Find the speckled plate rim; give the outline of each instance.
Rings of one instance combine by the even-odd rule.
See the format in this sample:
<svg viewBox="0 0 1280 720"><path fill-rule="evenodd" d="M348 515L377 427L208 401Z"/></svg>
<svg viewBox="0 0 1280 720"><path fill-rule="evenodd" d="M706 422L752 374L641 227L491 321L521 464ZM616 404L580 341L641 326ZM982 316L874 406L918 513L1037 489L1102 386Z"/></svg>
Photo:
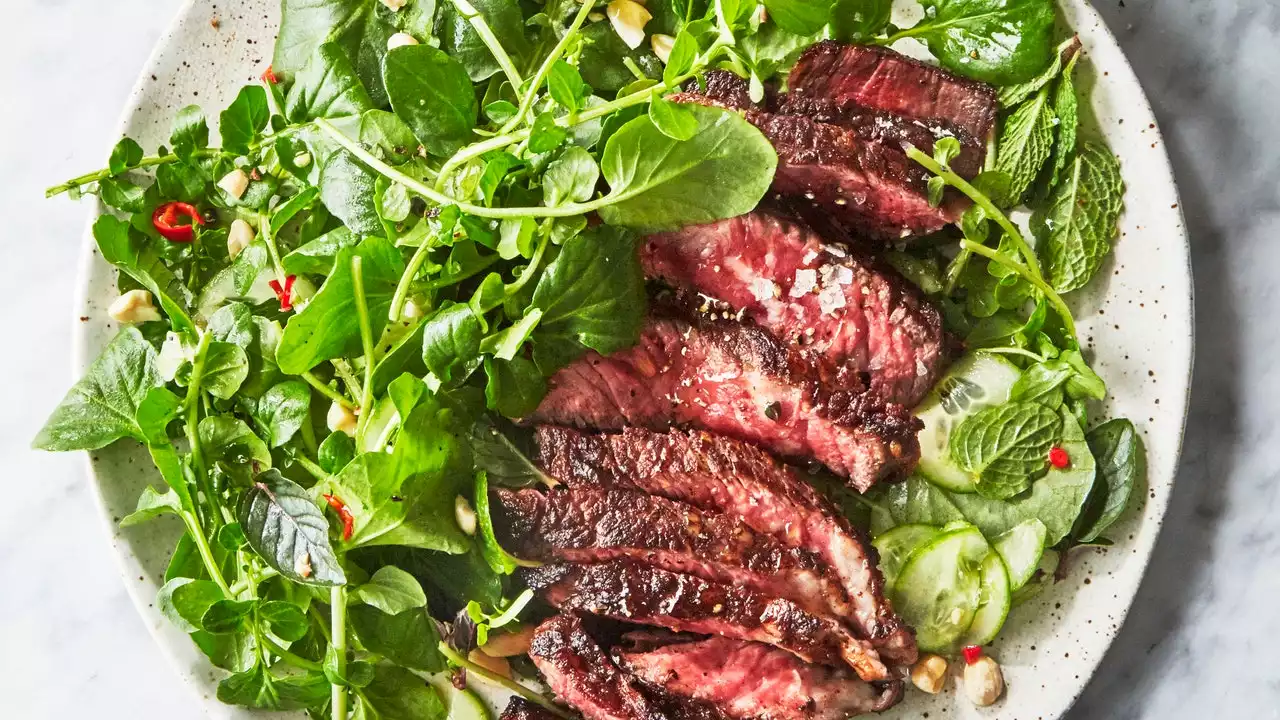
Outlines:
<svg viewBox="0 0 1280 720"><path fill-rule="evenodd" d="M1076 679L1041 686L1052 695L1036 713L1043 718L1060 718L1080 696L1129 612L1148 565L1175 478L1188 409L1194 353L1194 301L1189 246L1171 165L1149 102L1115 38L1086 0L1063 0L1064 10L1091 48L1106 47L1113 51L1104 72L1120 77L1117 82L1139 90L1125 101L1131 112L1151 125L1144 132L1159 156L1144 161L1155 175L1143 175L1142 182L1158 182L1164 187L1148 192L1171 200L1175 231L1160 249L1180 257L1187 305L1180 310L1175 307L1170 329L1182 329L1185 359L1174 381L1181 384L1181 391L1172 393L1164 407L1166 425L1176 416L1176 429L1165 427L1165 456L1151 468L1152 492L1142 515L1129 521L1138 535L1122 548L1135 554L1138 565L1125 567L1121 576L1110 579L1115 595L1109 618L1111 623L1100 649L1074 668ZM147 565L119 527L108 496L108 484L114 480L96 454L86 454L87 468L94 481L96 500L127 590L148 629L184 681L200 697L203 710L213 718L251 718L259 715L221 705L213 696L216 674L185 634L167 624L152 604L157 583L147 577ZM158 43L132 91L118 125L122 133L140 112L164 55L185 20L210 0L186 0ZM101 312L102 305L93 301L102 291L102 278L108 268L99 260L91 232L86 231L76 302L79 317ZM102 346L101 326L72 321L73 373L77 379ZM951 709L954 717L1023 717L1005 712L1006 700L987 710L975 710L949 692L926 707L915 701L888 717L930 709ZM1016 681L1010 683L1011 692L1036 691ZM89 226L104 209L95 202L88 221ZM1070 604L1074 597L1057 597Z"/></svg>

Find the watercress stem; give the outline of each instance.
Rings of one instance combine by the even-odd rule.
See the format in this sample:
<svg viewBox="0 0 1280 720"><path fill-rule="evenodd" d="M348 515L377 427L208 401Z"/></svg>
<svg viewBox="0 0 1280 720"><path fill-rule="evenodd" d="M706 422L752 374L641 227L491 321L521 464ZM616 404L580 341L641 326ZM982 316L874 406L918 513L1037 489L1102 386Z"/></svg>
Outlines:
<svg viewBox="0 0 1280 720"><path fill-rule="evenodd" d="M317 480L321 481L326 480L330 475L316 463L306 456L299 453L294 456L294 459L310 474Z"/></svg>
<svg viewBox="0 0 1280 720"><path fill-rule="evenodd" d="M1014 355L1028 358L1038 363L1045 362L1046 358L1040 355L1021 348L1009 347L993 347L989 348L979 348L976 352L981 352L995 354L1001 354Z"/></svg>
<svg viewBox="0 0 1280 720"><path fill-rule="evenodd" d="M281 646L269 637L263 636L259 638L267 648L274 654L294 666L303 669L319 672L323 670L323 664L304 658L295 654Z"/></svg>
<svg viewBox="0 0 1280 720"><path fill-rule="evenodd" d="M283 267L282 262L274 237L271 232L271 225L269 216L264 213L259 213L258 220L260 229L259 233L267 248L277 280L283 288L286 279L286 275Z"/></svg>
<svg viewBox="0 0 1280 720"><path fill-rule="evenodd" d="M306 371L299 376L312 387L326 397L350 410L354 410L357 406L343 395L323 382L310 371Z"/></svg>
<svg viewBox="0 0 1280 720"><path fill-rule="evenodd" d="M435 289L452 286L478 274L486 270L499 260L498 256L492 255L486 257L475 265L462 274L439 279L426 283L425 287L429 289Z"/></svg>
<svg viewBox="0 0 1280 720"><path fill-rule="evenodd" d="M572 717L558 706L541 695L510 679L496 674L481 666L470 661L455 651L447 642L441 641L438 647L441 653L453 664L501 686L546 709L557 716L567 720Z"/></svg>
<svg viewBox="0 0 1280 720"><path fill-rule="evenodd" d="M594 7L594 0L584 0L573 21L553 49L546 57L531 81L522 98L517 112L499 131L499 135L506 134L521 124L532 107L542 85L547 79L552 68L564 53L571 41L578 32Z"/></svg>
<svg viewBox="0 0 1280 720"><path fill-rule="evenodd" d="M505 286L504 290L506 297L511 297L520 291L536 273L548 244L551 233L551 228L548 224L540 233L539 243L529 263L514 282Z"/></svg>
<svg viewBox="0 0 1280 720"><path fill-rule="evenodd" d="M518 92L524 83L523 78L502 44L489 26L485 17L467 0L452 0L453 4L459 13L463 15L483 41L496 60L511 84Z"/></svg>
<svg viewBox="0 0 1280 720"><path fill-rule="evenodd" d="M208 351L212 338L211 333L203 333L201 337L193 358L192 368L185 405L186 416L184 424L192 460L192 471L196 478L197 484L211 511L209 515L212 527L216 529L221 523L218 504L206 467L198 431L200 404Z"/></svg>
<svg viewBox="0 0 1280 720"><path fill-rule="evenodd" d="M372 377L375 364L375 349L371 323L363 279L362 266L362 257L355 255L351 261L353 288L363 350L365 358L365 368L360 407L361 411L356 434L362 437L363 430L372 414L373 392L373 381Z"/></svg>
<svg viewBox="0 0 1280 720"><path fill-rule="evenodd" d="M960 190L986 212L987 216L995 221L1006 233L1024 258L1027 270L1038 279L1043 279L1037 256L1018 229L1001 210L994 205L989 198L966 180L938 162L917 148L909 147L907 151L908 156L944 180L948 184Z"/></svg>
<svg viewBox="0 0 1280 720"><path fill-rule="evenodd" d="M331 644L335 657L336 671L341 678L346 676L346 594L344 586L337 586L331 589ZM345 686L335 683L331 687L331 716L333 720L347 720L347 696Z"/></svg>
<svg viewBox="0 0 1280 720"><path fill-rule="evenodd" d="M1016 273L1037 288L1051 303L1063 321L1064 327L1072 340L1076 341L1076 330L1071 311L1059 295L1041 278L1034 276L1028 268L1019 263L1012 260L1007 256L989 247L965 239L961 241L961 247L1001 265Z"/></svg>
<svg viewBox="0 0 1280 720"><path fill-rule="evenodd" d="M193 511L182 511L181 516L204 564L206 571L215 583L228 599L235 597L227 583L216 560L213 556L212 551L198 517Z"/></svg>
<svg viewBox="0 0 1280 720"><path fill-rule="evenodd" d="M394 292L388 316L390 322L398 322L408 298L409 289L420 268L425 261L429 252L435 245L425 238L421 245L416 249L407 266Z"/></svg>

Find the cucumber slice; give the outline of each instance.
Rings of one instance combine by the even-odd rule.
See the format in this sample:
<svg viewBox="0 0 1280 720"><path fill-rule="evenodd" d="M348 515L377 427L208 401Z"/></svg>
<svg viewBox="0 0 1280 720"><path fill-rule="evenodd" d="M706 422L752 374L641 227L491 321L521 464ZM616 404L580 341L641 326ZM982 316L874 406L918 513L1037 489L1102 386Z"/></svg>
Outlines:
<svg viewBox="0 0 1280 720"><path fill-rule="evenodd" d="M1011 363L992 353L975 352L962 358L958 361L915 410L914 414L924 423L924 429L919 434L921 456L918 466L920 473L935 485L954 492L969 493L975 492L974 479L952 462L948 444L951 432L962 420L982 409L1006 402L1014 384L1022 372Z"/></svg>
<svg viewBox="0 0 1280 720"><path fill-rule="evenodd" d="M936 527L922 524L909 524L896 527L876 537L872 544L878 552L880 557L879 568L884 578L886 592L890 592L900 572L915 551L941 533Z"/></svg>
<svg viewBox="0 0 1280 720"><path fill-rule="evenodd" d="M1032 518L1015 526L992 541L993 546L1003 559L1007 568L1011 590L1016 590L1024 586L1034 574L1040 562L1048 532L1047 528L1040 520Z"/></svg>
<svg viewBox="0 0 1280 720"><path fill-rule="evenodd" d="M992 550L978 528L971 526L942 534L915 551L898 576L893 589L893 604L905 622L916 629L918 645L923 651L946 652L970 626L981 601L981 580L979 569L984 559Z"/></svg>
<svg viewBox="0 0 1280 720"><path fill-rule="evenodd" d="M447 715L445 720L491 720L491 714L484 702L477 694L467 689L460 689L452 685L446 673L430 677L429 683L437 690L447 709Z"/></svg>
<svg viewBox="0 0 1280 720"><path fill-rule="evenodd" d="M1009 574L1003 560L998 552L990 552L983 561L979 571L980 579L980 604L968 629L956 644L957 648L973 645L983 646L991 643L996 637L1002 627L1011 607L1011 594Z"/></svg>

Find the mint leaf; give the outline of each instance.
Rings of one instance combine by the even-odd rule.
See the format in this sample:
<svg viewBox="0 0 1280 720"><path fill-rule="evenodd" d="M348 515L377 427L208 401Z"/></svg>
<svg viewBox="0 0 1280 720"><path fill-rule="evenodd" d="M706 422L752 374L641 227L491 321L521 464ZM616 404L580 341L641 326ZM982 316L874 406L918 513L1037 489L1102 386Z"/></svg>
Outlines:
<svg viewBox="0 0 1280 720"><path fill-rule="evenodd" d="M964 470L973 474L978 492L991 499L1006 499L1020 493L1030 486L1033 479L1045 470L1049 451L1054 445L1063 425L1057 413L1039 403L1013 402L982 410L966 418L954 431L950 440L951 458Z"/></svg>
<svg viewBox="0 0 1280 720"><path fill-rule="evenodd" d="M1056 187L1065 168L1077 145L1079 124L1079 110L1072 75L1078 55L1068 63L1054 95L1054 110L1059 120L1057 131L1057 139L1054 146L1051 167L1050 187Z"/></svg>
<svg viewBox="0 0 1280 720"><path fill-rule="evenodd" d="M1002 206L1016 206L1034 181L1050 155L1053 147L1055 114L1051 105L1048 89L1044 89L1018 108L1007 120L999 140L995 170L1008 176L1010 184L995 201Z"/></svg>
<svg viewBox="0 0 1280 720"><path fill-rule="evenodd" d="M1092 143L1085 143L1073 161L1069 163L1060 183L1051 195L1047 209L1037 214L1032 223L1037 229L1038 244L1048 282L1060 294L1085 286L1097 271L1111 248L1111 242L1118 233L1117 221L1123 208L1124 183L1118 160L1105 147Z"/></svg>

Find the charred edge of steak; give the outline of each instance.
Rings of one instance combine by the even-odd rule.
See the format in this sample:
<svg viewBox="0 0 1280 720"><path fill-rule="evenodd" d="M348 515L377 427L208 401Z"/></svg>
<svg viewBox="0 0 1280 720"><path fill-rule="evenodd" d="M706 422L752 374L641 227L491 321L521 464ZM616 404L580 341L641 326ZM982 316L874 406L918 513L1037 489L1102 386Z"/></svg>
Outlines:
<svg viewBox="0 0 1280 720"><path fill-rule="evenodd" d="M833 85L840 83L866 83L886 76L884 64L891 63L902 71L893 98L882 98L880 103L859 93L864 98L858 104L869 109L932 122L945 123L959 130L961 141L985 144L994 127L998 108L996 91L992 86L953 74L939 67L910 57L885 47L847 44L831 40L825 40L810 46L799 57L788 78L791 95L839 101L833 94L838 92ZM945 89L950 89L963 106L941 111L929 106L937 102ZM914 97L918 92L926 95Z"/></svg>
<svg viewBox="0 0 1280 720"><path fill-rule="evenodd" d="M620 669L587 631L581 618L571 613L552 617L537 628L531 641L529 655L557 696L581 712L587 720L722 720L723 716L710 705L697 701L676 697L655 689L643 687L632 677Z"/></svg>
<svg viewBox="0 0 1280 720"><path fill-rule="evenodd" d="M655 432L631 427L618 434L595 434L564 427L543 425L536 429L539 465L566 484L629 488L686 502L702 509L735 515L759 532L768 533L789 544L803 546L825 558L842 580L858 615L863 634L872 640L886 660L898 663L914 663L916 652L913 633L893 611L885 596L877 550L860 530L850 524L834 505L794 471L754 445L700 431Z"/></svg>
<svg viewBox="0 0 1280 720"><path fill-rule="evenodd" d="M523 579L549 603L563 611L580 611L611 618L696 633L733 637L776 645L808 661L832 665L848 664L866 681L888 680L889 672L869 643L853 637L839 622L807 613L790 601L762 596L755 592L622 560L590 565L557 564L522 570Z"/></svg>
<svg viewBox="0 0 1280 720"><path fill-rule="evenodd" d="M897 703L902 696L903 682L896 680L873 684L863 681L846 668L834 668L806 663L791 654L768 645L720 637L690 638L642 649L614 647L612 653L615 662L642 682L662 688L668 693L709 703L734 720L769 718L773 720L840 720L865 713L882 711Z"/></svg>
<svg viewBox="0 0 1280 720"><path fill-rule="evenodd" d="M500 715L499 720L563 720L546 709L518 695L513 695Z"/></svg>
<svg viewBox="0 0 1280 720"><path fill-rule="evenodd" d="M545 494L532 488L520 491L499 490L495 527L500 543L522 556L541 561L598 562L627 558L666 570L690 574L714 582L736 585L795 602L810 613L848 619L852 613L845 590L832 571L814 552L778 543L772 536L753 531L738 517L699 510L685 503L629 489L578 487L557 489Z"/></svg>

